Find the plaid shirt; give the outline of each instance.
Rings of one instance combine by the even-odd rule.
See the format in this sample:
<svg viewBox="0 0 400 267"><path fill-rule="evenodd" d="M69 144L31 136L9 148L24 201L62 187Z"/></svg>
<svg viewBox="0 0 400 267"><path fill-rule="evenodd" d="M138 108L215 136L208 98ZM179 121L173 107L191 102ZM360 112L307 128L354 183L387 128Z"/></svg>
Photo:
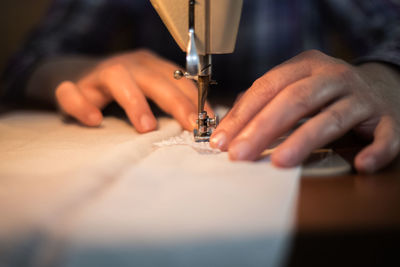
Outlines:
<svg viewBox="0 0 400 267"><path fill-rule="evenodd" d="M245 0L235 53L228 55L217 55L213 57L214 67L213 74L215 79L223 82L224 86L233 92L245 90L256 79L272 67L305 50L317 49L329 55L341 57L353 62L381 61L400 66L400 0ZM177 46L148 0L54 0L47 14L25 43L21 49L11 60L3 76L6 99L21 99L24 95L24 89L29 76L38 64L48 58L55 56L75 55L79 54L84 55L103 56L116 52L143 47L151 49L163 56L184 65L185 55Z"/></svg>

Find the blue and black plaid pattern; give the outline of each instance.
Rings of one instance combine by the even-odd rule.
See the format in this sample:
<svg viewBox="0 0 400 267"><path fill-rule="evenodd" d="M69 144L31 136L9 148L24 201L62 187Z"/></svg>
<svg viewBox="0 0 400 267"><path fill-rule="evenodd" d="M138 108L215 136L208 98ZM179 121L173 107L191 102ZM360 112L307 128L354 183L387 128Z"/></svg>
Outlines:
<svg viewBox="0 0 400 267"><path fill-rule="evenodd" d="M400 66L400 0L245 0L235 53L230 55L214 55L214 73L217 80L223 80L226 87L233 91L245 90L253 81L272 67L305 50L316 49L333 56L342 57L354 62L380 61ZM36 66L45 60L54 56L81 55L104 56L114 52L143 47L149 48L170 59L183 64L184 56L167 31L148 0L54 0L46 15L16 55L11 60L6 71L3 75L3 82L8 99L23 99L25 83Z"/></svg>

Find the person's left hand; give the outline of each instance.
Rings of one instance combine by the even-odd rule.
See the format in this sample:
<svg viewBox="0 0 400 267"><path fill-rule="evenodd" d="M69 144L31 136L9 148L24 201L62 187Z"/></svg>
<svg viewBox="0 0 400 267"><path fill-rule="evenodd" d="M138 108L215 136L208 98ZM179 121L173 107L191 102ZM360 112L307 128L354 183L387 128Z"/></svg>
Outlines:
<svg viewBox="0 0 400 267"><path fill-rule="evenodd" d="M276 149L270 157L275 165L286 167L298 165L314 150L336 139L352 129L364 136L373 137L373 142L362 150L355 159L355 166L359 171L372 172L386 165L396 157L400 149L400 74L395 69L383 64L370 63L355 67L341 60L330 57L318 51L307 51L276 67L255 81L251 87L239 100L213 133L210 142L212 147L228 150L230 158L234 160L256 160L261 152L280 136L295 126L298 121L305 117L317 113L294 132L281 144Z"/></svg>

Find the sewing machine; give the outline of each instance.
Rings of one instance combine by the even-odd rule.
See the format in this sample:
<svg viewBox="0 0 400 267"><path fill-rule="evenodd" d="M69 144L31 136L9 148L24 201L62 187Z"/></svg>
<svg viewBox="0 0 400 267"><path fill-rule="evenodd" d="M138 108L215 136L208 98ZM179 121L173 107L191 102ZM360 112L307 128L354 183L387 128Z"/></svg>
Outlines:
<svg viewBox="0 0 400 267"><path fill-rule="evenodd" d="M241 14L243 0L150 0L153 6L156 10L171 34L181 49L187 53L186 58L186 71L177 70L174 74L175 79L179 79L185 77L196 81L198 88L198 110L197 129L194 129L194 138L196 142L208 142L210 137L218 122L216 117L210 118L204 108L208 90L210 84L215 84L211 77L212 71L211 54L220 54L231 53L234 51ZM331 149L322 149L314 152L308 161L303 164L303 174L307 176L316 176L320 175L327 176L339 174L347 172L352 168L347 162Z"/></svg>
<svg viewBox="0 0 400 267"><path fill-rule="evenodd" d="M150 0L154 7L181 49L186 52L186 71L176 70L173 76L177 79L184 77L196 81L198 88L198 110L197 129L194 129L194 137L196 142L208 142L210 136L218 123L217 117L211 118L204 109L209 86L216 83L212 78L212 64L211 55L231 53L234 51L241 13L243 0L177 0Z"/></svg>

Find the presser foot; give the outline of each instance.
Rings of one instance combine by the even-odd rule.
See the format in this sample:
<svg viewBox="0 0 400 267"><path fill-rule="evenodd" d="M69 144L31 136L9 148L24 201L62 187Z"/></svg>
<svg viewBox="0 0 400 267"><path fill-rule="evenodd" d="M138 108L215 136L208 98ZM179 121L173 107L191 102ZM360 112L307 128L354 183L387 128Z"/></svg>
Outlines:
<svg viewBox="0 0 400 267"><path fill-rule="evenodd" d="M197 121L198 128L194 130L194 138L195 142L209 142L210 137L213 131L217 126L218 122L218 118L217 117L211 118L208 116L206 111L200 112Z"/></svg>
<svg viewBox="0 0 400 267"><path fill-rule="evenodd" d="M209 138L210 140L211 133L207 133L202 135L200 135L197 129L194 129L194 138L195 142L209 142Z"/></svg>

